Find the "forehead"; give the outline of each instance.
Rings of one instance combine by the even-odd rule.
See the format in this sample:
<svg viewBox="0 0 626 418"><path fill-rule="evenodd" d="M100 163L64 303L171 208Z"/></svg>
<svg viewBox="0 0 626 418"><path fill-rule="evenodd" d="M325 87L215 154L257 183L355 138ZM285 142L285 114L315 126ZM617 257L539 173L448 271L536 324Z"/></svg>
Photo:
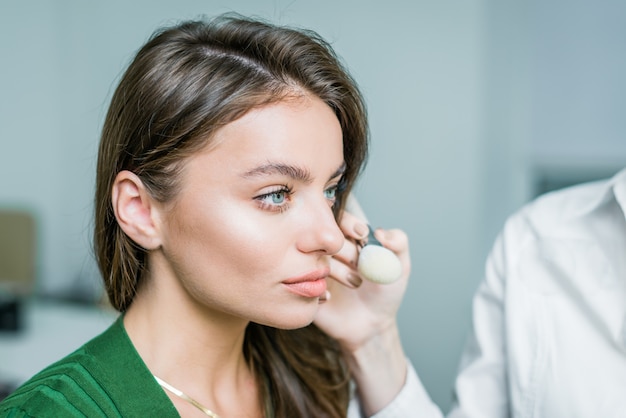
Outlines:
<svg viewBox="0 0 626 418"><path fill-rule="evenodd" d="M335 167L343 161L343 140L341 127L333 110L325 103L316 97L305 95L295 98L291 98L250 111L240 118L222 127L215 133L210 145L201 154L237 165L244 163L256 165L269 162L299 162L313 166L306 169L312 170L324 160L331 160ZM315 155L322 158L314 159Z"/></svg>

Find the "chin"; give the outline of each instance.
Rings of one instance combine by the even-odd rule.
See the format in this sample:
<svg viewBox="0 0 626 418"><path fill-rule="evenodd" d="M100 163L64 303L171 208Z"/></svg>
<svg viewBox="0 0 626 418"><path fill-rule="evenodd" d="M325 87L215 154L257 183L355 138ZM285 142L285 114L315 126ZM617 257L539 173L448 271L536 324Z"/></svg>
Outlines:
<svg viewBox="0 0 626 418"><path fill-rule="evenodd" d="M291 330L300 329L306 327L311 324L314 320L309 320L311 321L295 324L288 324L284 326L276 326L275 328L286 330Z"/></svg>
<svg viewBox="0 0 626 418"><path fill-rule="evenodd" d="M315 300L315 305L304 308L302 307L282 310L279 312L275 312L271 315L254 322L275 328L287 330L303 328L311 324L316 316L319 309L319 303Z"/></svg>

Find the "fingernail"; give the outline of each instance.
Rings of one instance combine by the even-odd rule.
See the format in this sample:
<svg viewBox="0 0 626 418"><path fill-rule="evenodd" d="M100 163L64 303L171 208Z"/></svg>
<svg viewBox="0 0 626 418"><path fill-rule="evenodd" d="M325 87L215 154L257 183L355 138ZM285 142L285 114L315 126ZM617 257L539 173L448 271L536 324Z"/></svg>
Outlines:
<svg viewBox="0 0 626 418"><path fill-rule="evenodd" d="M356 288L358 288L362 283L362 279L358 276L351 274L350 273L347 277L347 281L353 286Z"/></svg>
<svg viewBox="0 0 626 418"><path fill-rule="evenodd" d="M361 239L365 238L368 235L369 231L368 226L362 223L356 223L354 226L354 231L358 238Z"/></svg>

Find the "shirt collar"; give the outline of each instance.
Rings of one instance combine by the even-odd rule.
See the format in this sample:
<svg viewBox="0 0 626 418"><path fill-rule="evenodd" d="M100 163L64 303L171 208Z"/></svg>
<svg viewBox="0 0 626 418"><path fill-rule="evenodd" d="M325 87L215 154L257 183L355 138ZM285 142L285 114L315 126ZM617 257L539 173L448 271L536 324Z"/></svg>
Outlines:
<svg viewBox="0 0 626 418"><path fill-rule="evenodd" d="M626 168L614 176L611 180L612 189L615 197L622 211L622 212L626 214Z"/></svg>
<svg viewBox="0 0 626 418"><path fill-rule="evenodd" d="M587 205L583 205L580 209L580 215L583 215L592 212L607 202L611 200L615 199L624 213L626 213L626 168L625 168L613 176L612 178L605 182L604 186L600 188L591 196Z"/></svg>

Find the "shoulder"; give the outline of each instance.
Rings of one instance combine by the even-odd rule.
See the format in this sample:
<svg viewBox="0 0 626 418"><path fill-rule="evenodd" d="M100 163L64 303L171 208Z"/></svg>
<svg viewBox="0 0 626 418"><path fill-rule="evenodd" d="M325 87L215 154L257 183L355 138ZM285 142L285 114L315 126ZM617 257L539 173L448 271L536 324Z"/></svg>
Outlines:
<svg viewBox="0 0 626 418"><path fill-rule="evenodd" d="M532 253L543 253L546 247L556 245L562 249L565 242L576 243L597 241L598 224L602 224L602 229L612 229L619 222L623 222L620 208L615 199L613 187L615 182L614 178L607 180L582 184L545 194L528 203L508 218L494 246L490 258L498 260L506 266L512 267L525 260L525 255Z"/></svg>
<svg viewBox="0 0 626 418"><path fill-rule="evenodd" d="M624 215L616 196L617 177L609 180L583 184L546 194L529 203L509 218L490 255L488 265L497 277L509 283L523 284L523 288L542 292L564 294L557 291L556 280L567 280L570 286L587 289L596 289L603 283L612 283L616 265L622 257L621 253L625 248L623 236L614 232L625 227Z"/></svg>
<svg viewBox="0 0 626 418"><path fill-rule="evenodd" d="M158 385L147 367L135 349L124 329L122 318L119 318L109 329L73 353L43 370L24 384L0 404L0 417L17 417L101 416L112 417L141 417L145 416L178 417L176 410L167 396Z"/></svg>
<svg viewBox="0 0 626 418"><path fill-rule="evenodd" d="M106 332L92 340L71 354L42 370L26 382L0 404L0 416L32 416L43 417L80 415L85 416L94 416L98 415L113 416L119 415L107 394L105 384L106 380L100 371L100 363L106 359L93 354L93 350L99 350L103 340L107 340L112 331L108 330Z"/></svg>
<svg viewBox="0 0 626 418"><path fill-rule="evenodd" d="M600 215L604 207L615 203L612 188L612 181L607 180L582 184L548 193L537 198L524 206L507 220L504 229L503 234L507 236L517 236L526 240L534 239L567 237L571 236L591 219Z"/></svg>
<svg viewBox="0 0 626 418"><path fill-rule="evenodd" d="M600 181L580 184L545 194L539 197L527 205L518 213L518 217L523 217L526 221L541 231L550 232L556 232L560 229L578 221L578 220L596 212L598 208L610 201L612 197L612 180Z"/></svg>
<svg viewBox="0 0 626 418"><path fill-rule="evenodd" d="M84 364L85 354L84 349L81 349L58 362L48 367L30 379L0 404L0 416L35 416L39 417L54 416L71 416L93 410L88 400L93 397L93 393L103 392L97 381L94 381ZM102 408L98 408L100 415Z"/></svg>

